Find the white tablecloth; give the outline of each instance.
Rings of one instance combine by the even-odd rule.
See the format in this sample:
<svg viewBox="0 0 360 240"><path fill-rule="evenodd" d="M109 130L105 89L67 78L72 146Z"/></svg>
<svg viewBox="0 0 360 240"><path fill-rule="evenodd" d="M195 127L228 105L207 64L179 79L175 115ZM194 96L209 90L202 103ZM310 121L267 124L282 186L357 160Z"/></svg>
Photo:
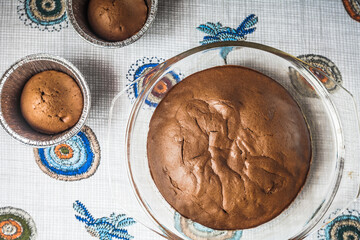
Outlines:
<svg viewBox="0 0 360 240"><path fill-rule="evenodd" d="M65 17L47 25L36 22L36 13L28 13L35 10L27 6L33 2L45 4L46 0L13 0L0 2L0 74L12 64L26 55L37 53L47 53L60 56L72 62L84 75L90 87L92 95L92 107L86 125L91 128L99 143L101 151L105 148L107 120L110 104L115 94L124 89L129 82L128 71L133 64L147 62L146 58L156 57L160 59L166 59L198 45L205 35L195 28L207 22L220 22L225 26L236 28L248 14L255 14L259 17L255 32L247 36L247 41L257 42L277 48L296 56L307 54L321 55L332 61L340 71L344 87L354 94L356 101L360 103L360 23L350 17L341 0L296 1L224 0L159 0L158 13L155 21L143 38L131 45L120 49L105 49L91 45L80 38ZM99 166L94 174L79 181L62 181L51 177L41 170L35 160L33 149L18 143L1 130L0 135L0 157L1 161L0 174L0 217L3 212L15 211L20 215L24 210L33 221L28 220L29 225L34 224L37 230L37 239L92 239L85 228L86 224L76 220L73 205L77 199L83 203L94 218L110 217L110 213L121 214L118 205L112 200L107 178L105 165L107 160L102 152ZM127 228L130 234L137 239L160 239L158 235L137 223ZM358 216L360 204L353 203L344 214ZM314 233L311 238L325 238L325 229ZM360 4L354 0L349 2L358 8L352 11L359 10ZM47 0L55 4L63 4L63 1Z"/></svg>

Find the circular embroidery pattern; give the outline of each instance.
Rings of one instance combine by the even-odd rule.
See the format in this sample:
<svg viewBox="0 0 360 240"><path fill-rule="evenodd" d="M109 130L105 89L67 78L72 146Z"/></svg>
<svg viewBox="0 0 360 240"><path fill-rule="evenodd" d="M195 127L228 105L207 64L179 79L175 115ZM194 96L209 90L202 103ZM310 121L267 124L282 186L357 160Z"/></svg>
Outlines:
<svg viewBox="0 0 360 240"><path fill-rule="evenodd" d="M37 28L42 31L46 30L51 32L54 31L59 31L63 28L68 27L68 23L67 18L65 0L18 0L19 4L17 10L20 20L22 20L26 26L29 26L33 28Z"/></svg>
<svg viewBox="0 0 360 240"><path fill-rule="evenodd" d="M357 21L360 22L360 1L358 0L343 0L343 4L346 10L351 17L352 18Z"/></svg>
<svg viewBox="0 0 360 240"><path fill-rule="evenodd" d="M158 65L165 60L160 58L155 57L149 58L145 57L145 58L137 60L135 64L132 64L126 76L129 82L128 86L132 85L131 86L128 91L129 98L132 100L136 99L154 74L149 71L154 67ZM182 77L181 74L172 71L167 74L155 85L150 94L146 97L145 102L148 106L156 107L161 100L165 95L174 85L180 81Z"/></svg>
<svg viewBox="0 0 360 240"><path fill-rule="evenodd" d="M36 238L36 234L37 232L35 224L29 214L22 210L10 207L6 207L4 208L0 208L0 240L31 240Z"/></svg>
<svg viewBox="0 0 360 240"><path fill-rule="evenodd" d="M354 210L347 209L323 228L318 231L318 238L326 240L336 240L340 239L347 240L353 240L360 239L360 217L358 211ZM340 212L336 210L330 217L338 214Z"/></svg>
<svg viewBox="0 0 360 240"><path fill-rule="evenodd" d="M95 135L89 127L85 126L78 134L62 144L47 148L41 149L34 148L34 152L36 161L42 171L54 178L59 180L70 181L80 180L91 176L95 173L100 162L100 149L99 144Z"/></svg>
<svg viewBox="0 0 360 240"><path fill-rule="evenodd" d="M342 77L340 72L336 65L330 60L324 56L311 54L301 55L297 57L312 66L309 69L324 85L329 91L333 91L337 88L337 84L342 84ZM312 86L307 82L305 78L300 75L295 69L290 67L289 72L292 84L301 94L310 97L315 97L316 95Z"/></svg>
<svg viewBox="0 0 360 240"><path fill-rule="evenodd" d="M298 56L298 58L306 62L312 66L315 67L310 69L325 85L329 90L336 88L336 85L328 78L322 74L317 70L319 69L333 79L336 83L341 84L342 82L342 77L340 72L337 66L332 61L325 57L320 55L308 54L306 55L302 55Z"/></svg>
<svg viewBox="0 0 360 240"><path fill-rule="evenodd" d="M326 230L326 238L329 239L360 239L360 219L357 217L352 216L348 215L344 215L337 218L327 225Z"/></svg>
<svg viewBox="0 0 360 240"><path fill-rule="evenodd" d="M190 220L183 217L178 213L175 213L175 228L184 235L187 239L191 240L239 240L242 236L242 231L224 231L214 230L206 227Z"/></svg>

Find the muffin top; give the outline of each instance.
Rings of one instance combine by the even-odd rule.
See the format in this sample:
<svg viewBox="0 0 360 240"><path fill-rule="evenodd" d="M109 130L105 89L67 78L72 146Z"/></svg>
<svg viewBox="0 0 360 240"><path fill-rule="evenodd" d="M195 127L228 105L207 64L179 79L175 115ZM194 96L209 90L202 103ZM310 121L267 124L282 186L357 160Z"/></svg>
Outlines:
<svg viewBox="0 0 360 240"><path fill-rule="evenodd" d="M305 182L311 162L311 146L310 137L306 122L298 105L290 95L280 84L268 77L251 69L235 66L223 66L209 69L191 75L173 87L157 107L150 122L147 143L148 163L153 180L161 194L170 205L183 216L210 228L222 230L230 230L251 228L267 222L277 216L295 199Z"/></svg>
<svg viewBox="0 0 360 240"><path fill-rule="evenodd" d="M145 0L90 0L88 7L88 20L92 29L99 37L109 41L121 41L131 37L141 30L147 19L148 7Z"/></svg>
<svg viewBox="0 0 360 240"><path fill-rule="evenodd" d="M55 134L66 130L74 126L80 118L83 108L83 96L80 88L74 80L68 75L64 73L50 70L39 73L30 78L23 88L20 104L22 115L31 127L39 132L47 134Z"/></svg>

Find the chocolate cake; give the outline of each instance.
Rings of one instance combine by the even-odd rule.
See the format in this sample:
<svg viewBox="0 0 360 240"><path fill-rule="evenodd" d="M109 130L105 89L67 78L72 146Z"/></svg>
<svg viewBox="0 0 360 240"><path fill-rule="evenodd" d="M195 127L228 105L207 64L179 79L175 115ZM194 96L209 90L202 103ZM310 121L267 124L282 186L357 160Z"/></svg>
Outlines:
<svg viewBox="0 0 360 240"><path fill-rule="evenodd" d="M274 218L290 205L303 187L309 170L311 159L311 141L307 125L300 108L285 88L270 78L254 70L236 66L224 66L208 69L191 75L173 87L157 107L151 119L147 142L147 152L150 171L155 184L166 201L183 216L203 225L214 229L225 230L245 229L255 227Z"/></svg>

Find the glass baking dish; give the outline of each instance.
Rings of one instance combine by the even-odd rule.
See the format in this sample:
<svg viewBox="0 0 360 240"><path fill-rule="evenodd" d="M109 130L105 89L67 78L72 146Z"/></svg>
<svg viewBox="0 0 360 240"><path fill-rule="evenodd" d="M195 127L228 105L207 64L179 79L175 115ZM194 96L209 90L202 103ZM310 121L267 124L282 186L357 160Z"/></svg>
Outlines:
<svg viewBox="0 0 360 240"><path fill-rule="evenodd" d="M330 214L345 207L359 196L359 162L357 158L360 152L359 124L356 105L351 94L323 72L288 54L273 48L252 42L223 42L198 47L180 54L155 67L151 71L140 77L123 91L116 96L112 103L109 119L109 132L105 158L112 191L111 195L121 209L131 215L150 229L169 239L299 239L304 238L325 224ZM149 122L158 103L165 95L164 87L168 90L187 76L202 70L222 65L235 65L247 67L258 71L270 77L282 85L298 103L308 124L312 141L312 162L306 182L302 190L291 205L278 216L272 220L255 228L235 231L218 231L207 228L182 217L166 202L157 189L151 177L147 160L146 145ZM137 85L138 97L132 105L128 99L125 92ZM168 84L169 78L176 80L174 84Z"/></svg>

